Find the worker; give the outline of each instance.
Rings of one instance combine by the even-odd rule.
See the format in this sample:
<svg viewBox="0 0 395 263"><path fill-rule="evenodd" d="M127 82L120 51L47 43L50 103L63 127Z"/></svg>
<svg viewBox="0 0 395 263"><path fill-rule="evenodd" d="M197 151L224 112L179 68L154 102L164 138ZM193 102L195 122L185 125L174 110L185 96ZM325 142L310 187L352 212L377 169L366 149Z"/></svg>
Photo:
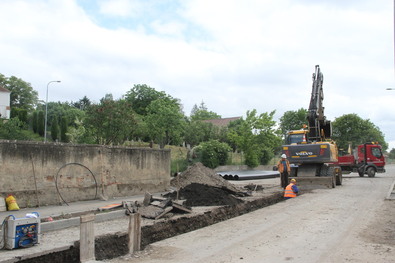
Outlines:
<svg viewBox="0 0 395 263"><path fill-rule="evenodd" d="M296 185L296 181L295 179L291 179L290 184L285 188L284 193L284 198L287 199L293 198L296 197L296 196L299 191L298 187Z"/></svg>
<svg viewBox="0 0 395 263"><path fill-rule="evenodd" d="M287 160L287 156L284 154L281 155L281 159L278 163L277 167L279 172L280 172L281 186L281 187L285 189L285 188L288 184L288 178L290 174L291 171L289 161Z"/></svg>

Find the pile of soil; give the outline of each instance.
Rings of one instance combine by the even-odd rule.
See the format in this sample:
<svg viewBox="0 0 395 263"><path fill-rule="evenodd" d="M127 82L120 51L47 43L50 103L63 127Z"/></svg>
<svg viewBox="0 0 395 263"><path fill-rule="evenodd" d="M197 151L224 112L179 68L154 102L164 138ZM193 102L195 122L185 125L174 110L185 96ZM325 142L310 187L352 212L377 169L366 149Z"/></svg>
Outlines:
<svg viewBox="0 0 395 263"><path fill-rule="evenodd" d="M225 188L220 188L196 183L192 183L183 188L180 189L179 195L179 199L186 199L185 205L190 207L195 206L216 206L229 205L229 206L238 204L243 202L243 201L235 197ZM176 192L169 194L171 198L175 199L177 194Z"/></svg>
<svg viewBox="0 0 395 263"><path fill-rule="evenodd" d="M188 168L188 169L171 180L170 185L178 189L183 188L193 183L200 184L217 187L218 188L228 189L234 192L245 192L245 190L237 187L224 179L213 170L205 166L201 163L196 163Z"/></svg>

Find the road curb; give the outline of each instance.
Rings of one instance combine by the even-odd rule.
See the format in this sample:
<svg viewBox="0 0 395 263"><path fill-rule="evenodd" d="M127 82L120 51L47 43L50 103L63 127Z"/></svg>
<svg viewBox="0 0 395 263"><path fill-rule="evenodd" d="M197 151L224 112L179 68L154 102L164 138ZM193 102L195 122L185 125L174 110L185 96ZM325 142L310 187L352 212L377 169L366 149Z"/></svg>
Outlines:
<svg viewBox="0 0 395 263"><path fill-rule="evenodd" d="M395 179L392 184L386 197L386 200L395 200Z"/></svg>
<svg viewBox="0 0 395 263"><path fill-rule="evenodd" d="M47 222L41 223L41 233L42 233L64 229L71 227L75 227L80 225L80 218L79 216L77 217L72 217L74 218L56 220L51 222ZM125 211L125 209L121 209L123 210L111 211L112 212L99 213L95 215L95 222L102 222L116 219L121 217L126 216Z"/></svg>

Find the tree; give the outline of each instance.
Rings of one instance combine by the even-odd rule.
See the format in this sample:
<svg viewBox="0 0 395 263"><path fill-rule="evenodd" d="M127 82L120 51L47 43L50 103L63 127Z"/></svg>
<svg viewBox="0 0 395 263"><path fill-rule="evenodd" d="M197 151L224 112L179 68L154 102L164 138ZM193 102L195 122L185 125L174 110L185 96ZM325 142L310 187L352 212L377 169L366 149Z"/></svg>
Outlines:
<svg viewBox="0 0 395 263"><path fill-rule="evenodd" d="M390 152L389 153L389 158L391 159L395 159L395 148L392 148Z"/></svg>
<svg viewBox="0 0 395 263"><path fill-rule="evenodd" d="M274 150L281 145L281 139L278 135L277 131L274 129L275 123L273 119L275 111L268 113L263 113L257 116L257 112L255 109L247 112L245 121L243 118L234 125L229 128L228 139L235 144L238 149L243 151L245 155L245 163L251 167L255 167L260 164L266 164L274 154Z"/></svg>
<svg viewBox="0 0 395 263"><path fill-rule="evenodd" d="M37 126L37 131L40 136L44 136L45 130L45 120L44 113L43 111L39 111L38 115Z"/></svg>
<svg viewBox="0 0 395 263"><path fill-rule="evenodd" d="M66 102L48 102L47 105L47 123L48 127L50 127L55 116L61 119L64 115L68 121L67 126L68 124L68 126L76 124L74 122L75 119L84 119L86 112L75 107L70 103ZM40 104L36 109L41 110L45 111L45 104Z"/></svg>
<svg viewBox="0 0 395 263"><path fill-rule="evenodd" d="M298 109L300 110L294 111L286 111L280 119L280 129L283 136L285 137L289 131L294 130L300 130L303 126L303 124L307 125L307 110L303 108Z"/></svg>
<svg viewBox="0 0 395 263"><path fill-rule="evenodd" d="M36 111L34 111L32 117L32 128L34 133L37 133L38 131L38 112Z"/></svg>
<svg viewBox="0 0 395 263"><path fill-rule="evenodd" d="M11 112L11 116L9 117L13 118L17 117L22 122L27 124L28 120L28 113L26 109L18 108L14 107Z"/></svg>
<svg viewBox="0 0 395 263"><path fill-rule="evenodd" d="M162 90L161 92L157 91L153 88L150 87L145 84L137 84L139 85L134 85L134 87L126 93L125 98L131 105L132 108L137 114L145 116L148 112L148 107L151 103L152 102L159 99L171 99L171 97L164 92Z"/></svg>
<svg viewBox="0 0 395 263"><path fill-rule="evenodd" d="M77 102L71 103L74 107L80 110L84 110L91 105L91 102L87 96L85 96Z"/></svg>
<svg viewBox="0 0 395 263"><path fill-rule="evenodd" d="M363 119L356 114L346 114L342 116L335 119L332 124L333 126L333 134L332 139L335 140L340 150L341 149L347 149L350 142L354 146L355 146L369 142L379 142L382 146L384 151L388 148L388 144L384 141L384 136L380 129L375 125L368 119Z"/></svg>
<svg viewBox="0 0 395 263"><path fill-rule="evenodd" d="M197 145L202 142L208 141L214 139L219 139L219 128L215 126L211 123L209 123L201 121L192 121L186 123L186 126L184 138L185 142L188 144L192 147Z"/></svg>
<svg viewBox="0 0 395 263"><path fill-rule="evenodd" d="M34 90L31 86L31 84L26 82L19 78L12 76L8 78L1 74L0 75L0 85L7 89L11 91L10 98L10 108L17 108L24 109L28 111L32 111L37 104L38 100L38 92Z"/></svg>
<svg viewBox="0 0 395 263"><path fill-rule="evenodd" d="M105 96L100 102L100 104L93 104L88 107L85 120L84 121L86 125L87 132L93 135L95 143L100 144L120 144L133 135L134 131L136 128L136 123L134 113L129 102L123 99L113 101L112 96Z"/></svg>
<svg viewBox="0 0 395 263"><path fill-rule="evenodd" d="M191 114L191 121L206 120L216 119L220 119L221 117L221 116L214 112L208 110L204 102L200 102L202 103L198 106L195 104L192 109Z"/></svg>
<svg viewBox="0 0 395 263"><path fill-rule="evenodd" d="M60 138L61 142L63 142L67 143L68 141L67 133L68 131L68 121L66 116L64 116L61 118L60 127Z"/></svg>
<svg viewBox="0 0 395 263"><path fill-rule="evenodd" d="M158 143L161 149L166 145L172 144L174 145L181 143L185 127L185 120L180 105L176 99L165 98L152 101L147 109L147 114L144 119L151 139Z"/></svg>
<svg viewBox="0 0 395 263"><path fill-rule="evenodd" d="M57 141L59 132L59 128L58 119L55 115L52 120L51 131L51 137L53 141Z"/></svg>

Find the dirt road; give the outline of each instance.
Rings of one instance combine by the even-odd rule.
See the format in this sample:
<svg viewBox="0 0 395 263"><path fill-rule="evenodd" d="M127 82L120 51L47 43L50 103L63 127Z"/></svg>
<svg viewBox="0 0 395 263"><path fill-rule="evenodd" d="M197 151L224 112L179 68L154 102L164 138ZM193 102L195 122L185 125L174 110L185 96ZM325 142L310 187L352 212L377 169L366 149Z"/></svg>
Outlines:
<svg viewBox="0 0 395 263"><path fill-rule="evenodd" d="M317 190L269 207L195 231L155 243L135 255L111 260L112 263L129 262L143 263L150 262L197 262L201 263L218 262L341 262L395 262L395 200L390 201L384 200L395 177L395 165L387 166L387 174L377 174L375 178L361 178L356 174L346 175L343 181L343 185L334 189Z"/></svg>

